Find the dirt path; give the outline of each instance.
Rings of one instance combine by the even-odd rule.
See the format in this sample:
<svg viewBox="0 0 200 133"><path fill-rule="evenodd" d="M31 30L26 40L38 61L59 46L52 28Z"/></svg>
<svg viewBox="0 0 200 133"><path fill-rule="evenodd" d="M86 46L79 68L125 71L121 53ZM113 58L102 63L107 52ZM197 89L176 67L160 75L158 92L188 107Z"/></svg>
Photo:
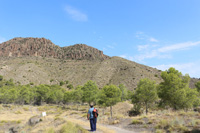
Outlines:
<svg viewBox="0 0 200 133"><path fill-rule="evenodd" d="M129 131L118 127L109 125L105 125L97 123L97 129L96 133L134 133L133 131ZM84 121L80 119L72 118L68 117L64 117L66 120L74 123L79 125L85 129L89 131L90 129L89 121Z"/></svg>

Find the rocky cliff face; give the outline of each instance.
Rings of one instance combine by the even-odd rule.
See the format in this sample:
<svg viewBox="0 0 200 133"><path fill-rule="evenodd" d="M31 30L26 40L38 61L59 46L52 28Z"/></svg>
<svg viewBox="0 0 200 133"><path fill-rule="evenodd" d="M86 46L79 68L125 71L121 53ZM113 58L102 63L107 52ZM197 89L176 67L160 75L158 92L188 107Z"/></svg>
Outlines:
<svg viewBox="0 0 200 133"><path fill-rule="evenodd" d="M81 60L81 59L92 60L100 59L101 60L108 59L109 57L103 54L103 52L97 49L91 47L84 44L77 44L72 46L61 48L64 50L65 56L63 58L69 59L68 58L72 59L76 59Z"/></svg>
<svg viewBox="0 0 200 133"><path fill-rule="evenodd" d="M3 57L24 57L28 56L29 57L34 56L39 57L37 56L44 57L50 57L55 58L62 59L87 60L103 60L109 58L108 56L104 55L102 51L99 51L99 50L88 46L84 44L77 44L72 46L66 47L60 47L54 44L49 40L44 38L15 38L1 44L0 45L0 56Z"/></svg>

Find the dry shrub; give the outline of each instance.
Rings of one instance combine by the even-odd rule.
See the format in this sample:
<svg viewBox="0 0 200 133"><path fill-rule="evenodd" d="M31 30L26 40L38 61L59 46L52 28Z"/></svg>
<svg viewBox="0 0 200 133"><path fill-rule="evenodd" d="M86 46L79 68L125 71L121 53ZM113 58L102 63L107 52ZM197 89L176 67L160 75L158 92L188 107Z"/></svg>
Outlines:
<svg viewBox="0 0 200 133"><path fill-rule="evenodd" d="M52 128L48 128L50 129L45 129L47 130L43 132L47 133L55 133L55 130Z"/></svg>
<svg viewBox="0 0 200 133"><path fill-rule="evenodd" d="M143 124L143 121L137 119L133 119L132 122L132 124Z"/></svg>
<svg viewBox="0 0 200 133"><path fill-rule="evenodd" d="M155 133L165 133L166 131L162 129L156 129Z"/></svg>
<svg viewBox="0 0 200 133"><path fill-rule="evenodd" d="M27 107L23 107L24 112L25 111L29 111L29 108Z"/></svg>
<svg viewBox="0 0 200 133"><path fill-rule="evenodd" d="M76 133L80 132L83 133L87 133L87 130L84 129L78 125L74 124L70 122L66 122L68 123L63 126L62 127L59 132L62 133Z"/></svg>
<svg viewBox="0 0 200 133"><path fill-rule="evenodd" d="M109 123L110 124L112 125L117 124L121 121L118 120L110 120Z"/></svg>
<svg viewBox="0 0 200 133"><path fill-rule="evenodd" d="M20 111L16 111L15 114L22 114L22 112Z"/></svg>

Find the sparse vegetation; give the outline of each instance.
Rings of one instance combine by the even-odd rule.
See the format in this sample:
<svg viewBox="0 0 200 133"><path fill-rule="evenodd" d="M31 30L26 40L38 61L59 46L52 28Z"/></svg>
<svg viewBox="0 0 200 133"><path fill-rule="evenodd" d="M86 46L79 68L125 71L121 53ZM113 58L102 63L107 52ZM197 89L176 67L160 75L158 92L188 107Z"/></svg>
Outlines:
<svg viewBox="0 0 200 133"><path fill-rule="evenodd" d="M132 124L142 124L144 123L140 120L134 119L132 120Z"/></svg>
<svg viewBox="0 0 200 133"><path fill-rule="evenodd" d="M63 126L62 127L60 131L60 133L74 133L78 132L87 133L87 130L86 130L81 127L70 122L66 122L68 123Z"/></svg>
<svg viewBox="0 0 200 133"><path fill-rule="evenodd" d="M46 104L46 106L39 106L36 110L40 112L42 111L46 111L47 115L51 115L54 120L58 121L59 131L67 132L66 131L69 127L61 124L64 116L68 117L70 115L86 118L87 112L87 105L83 109L81 104L86 102L89 103L94 102L99 105L99 109L102 114L101 115L100 122L104 121L104 122L112 124L120 124L120 122L126 119L131 119L131 123L135 126L142 125L141 128L154 128L156 132L184 132L193 130L193 128L199 129L200 122L199 120L200 116L198 112L190 111L194 108L198 107L200 102L199 93L199 82L196 83L196 89L189 88L189 75L184 76L179 72L173 68L171 68L160 75L149 69L147 70L153 74L148 74L151 79L141 79L137 87L133 84L138 83L138 77L131 77L129 82L135 82L128 85L128 89L126 88L124 84L120 84L119 88L114 85L110 85L104 86L103 80L118 84L119 79L114 80L109 77L111 74L113 77L115 71L106 66L105 68L97 74L100 78L102 73L108 76L104 79L98 78L95 77L100 85L100 90L95 81L87 81L88 79L81 78L81 82L84 86L76 86L79 82L75 83L77 78L71 78L75 75L82 72L84 69L84 74L89 75L87 70L93 70L95 68L100 68L91 63L85 61L84 67L80 66L76 71L73 71L77 65L67 66L59 66L59 61L57 60L57 64L50 65L51 68L57 67L61 71L53 71L52 74L48 73L49 78L44 79L51 82L51 85L43 84L38 84L34 81L27 79L31 76L23 73L23 81L20 81L24 84L15 84L13 79L8 80L0 75L0 103L5 105L5 107L0 106L2 112L6 110L12 111L12 115L24 115L33 110L28 107L24 107L20 110L16 109L8 104L17 105L41 105ZM138 116L129 117L127 113L121 114L123 113L118 114L114 112L115 108L114 105L118 102L127 100L128 99L133 99L133 113ZM19 124L25 123L25 120L7 120L2 119L0 122L0 126L12 123ZM21 65L27 65L28 70L22 69L32 75L31 64L25 60ZM41 68L36 67L42 70L42 65L47 65L47 71L49 63L45 63L46 57L43 61L38 60L37 64L41 64ZM58 128L52 127L45 130L48 132L58 132ZM135 69L139 70L144 72L136 75L146 77L146 72L135 67ZM51 79L50 75L56 75L57 73L62 76L59 78ZM49 106L52 104L57 105L61 105L64 103L66 107L60 108L61 107ZM70 78L64 78L66 74L62 72L66 70L70 72L68 74ZM80 61L73 61L69 60L69 62L76 64L80 63ZM112 64L114 59L109 60L106 64ZM79 129L73 129L71 130L82 131L78 126L73 126ZM148 117L140 116L137 115L144 115L144 109ZM157 79L158 88L156 88L156 83L152 80ZM17 76L18 69L14 68L15 72L15 76ZM159 84L159 78L162 77L163 81ZM127 90L136 87L136 91ZM121 76L126 74L118 72ZM159 98L157 101L157 92L158 91ZM5 68L2 65L2 72ZM124 81L123 76L120 80ZM108 118L111 114L112 119ZM126 112L130 111L132 109L128 109ZM103 116L104 109L106 111ZM132 68L128 67L129 71ZM173 108L173 111L168 111ZM116 57L114 61L118 60ZM59 82L60 80L64 81Z"/></svg>

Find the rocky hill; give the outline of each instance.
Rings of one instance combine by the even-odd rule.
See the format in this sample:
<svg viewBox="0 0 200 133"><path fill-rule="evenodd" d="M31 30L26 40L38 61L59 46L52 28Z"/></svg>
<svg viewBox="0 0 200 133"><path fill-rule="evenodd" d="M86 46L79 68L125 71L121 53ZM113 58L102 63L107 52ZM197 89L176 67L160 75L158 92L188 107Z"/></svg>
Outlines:
<svg viewBox="0 0 200 133"><path fill-rule="evenodd" d="M49 40L42 38L15 38L1 44L0 45L0 75L2 75L7 79L13 78L15 82L19 83L24 84L34 83L35 85L40 84L59 84L60 81L65 81L67 80L75 86L84 84L89 80L94 80L100 88L107 84L116 84L114 85L124 84L128 89L133 90L141 78L149 78L156 81L158 83L162 81L160 75L161 71L147 66L143 65L118 57L110 57L103 54L103 52L91 47L84 44L79 44L71 46L65 47L59 47L54 44ZM194 87L194 83L199 79L191 79L191 87Z"/></svg>
<svg viewBox="0 0 200 133"><path fill-rule="evenodd" d="M65 47L60 47L54 44L49 40L44 38L15 38L1 44L0 47L0 56L3 57L34 57L32 56L39 57L50 57L60 59L72 59L76 60L80 59L87 60L102 60L110 58L102 53L104 52L88 46L84 44L78 44L73 46Z"/></svg>

